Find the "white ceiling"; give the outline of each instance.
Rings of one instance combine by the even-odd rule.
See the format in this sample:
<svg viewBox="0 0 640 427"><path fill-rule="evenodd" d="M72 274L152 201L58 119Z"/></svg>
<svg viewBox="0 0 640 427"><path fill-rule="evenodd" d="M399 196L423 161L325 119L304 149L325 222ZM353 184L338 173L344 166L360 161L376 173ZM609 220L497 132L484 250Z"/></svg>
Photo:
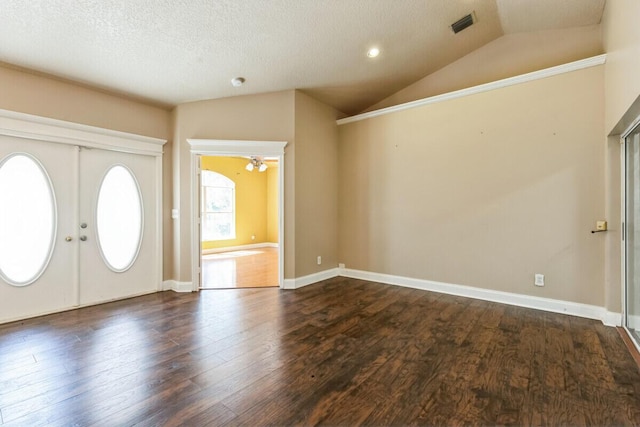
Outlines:
<svg viewBox="0 0 640 427"><path fill-rule="evenodd" d="M83 0L1 0L0 5L0 61L169 106L191 101L298 88L348 114L354 114L504 34L599 24L605 0ZM474 10L478 23L455 36L449 25ZM382 50L377 59L366 58L366 49L375 45ZM239 76L247 79L243 87L231 87L230 80Z"/></svg>

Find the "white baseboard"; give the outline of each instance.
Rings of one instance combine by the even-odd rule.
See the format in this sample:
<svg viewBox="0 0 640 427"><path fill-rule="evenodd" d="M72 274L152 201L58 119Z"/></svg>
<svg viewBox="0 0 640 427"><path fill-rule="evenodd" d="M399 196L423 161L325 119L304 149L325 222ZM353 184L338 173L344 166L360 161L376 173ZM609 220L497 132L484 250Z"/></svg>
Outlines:
<svg viewBox="0 0 640 427"><path fill-rule="evenodd" d="M305 276L293 279L284 279L284 289L297 289L320 281L329 279L338 276L339 269L337 268L327 270Z"/></svg>
<svg viewBox="0 0 640 427"><path fill-rule="evenodd" d="M621 314L607 311L604 307L519 294L440 282L363 271L343 268L338 270L340 276L365 280L447 294L495 302L545 311L599 320L607 326L621 326Z"/></svg>
<svg viewBox="0 0 640 427"><path fill-rule="evenodd" d="M193 286L192 282L181 282L174 280L167 280L163 282L163 291L171 290L175 292L193 292Z"/></svg>
<svg viewBox="0 0 640 427"><path fill-rule="evenodd" d="M203 255L226 252L230 252L235 251L256 249L269 247L270 248L277 248L279 247L278 243L263 242L265 243L248 244L248 245L233 246L220 248L205 249L201 251Z"/></svg>
<svg viewBox="0 0 640 427"><path fill-rule="evenodd" d="M622 315L623 314L614 312L606 311L605 309L605 312L604 317L600 320L602 320L603 324L607 326L618 327L622 326Z"/></svg>

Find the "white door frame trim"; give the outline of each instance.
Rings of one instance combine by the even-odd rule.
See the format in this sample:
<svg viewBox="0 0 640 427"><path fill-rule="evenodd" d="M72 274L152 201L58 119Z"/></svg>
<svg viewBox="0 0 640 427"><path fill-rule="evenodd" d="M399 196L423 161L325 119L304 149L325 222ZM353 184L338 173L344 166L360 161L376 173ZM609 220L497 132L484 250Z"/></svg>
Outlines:
<svg viewBox="0 0 640 427"><path fill-rule="evenodd" d="M162 156L163 152L163 145L168 141L161 139L155 138L65 121L0 109L0 135L4 135L35 140L94 148L138 154Z"/></svg>
<svg viewBox="0 0 640 427"><path fill-rule="evenodd" d="M621 166L621 223L623 227L623 235L621 239L621 278L622 284L621 288L622 306L622 317L621 322L622 326L636 348L640 351L640 345L632 335L629 329L628 320L629 314L627 311L627 239L628 235L627 230L627 219L626 215L627 211L627 159L626 155L627 147L627 137L635 131L640 125L640 115L630 124L620 136L620 140L621 148L620 152Z"/></svg>
<svg viewBox="0 0 640 427"><path fill-rule="evenodd" d="M277 157L279 162L278 183L279 188L278 213L279 220L278 239L278 280L280 289L284 288L284 149L288 142L281 141L257 141L235 140L197 139L188 138L186 142L190 145L191 183L191 209L192 213L191 224L191 258L193 291L199 291L200 281L199 261L201 252L200 247L199 224L200 218L198 174L198 156L204 155L209 156L246 156L251 155L260 156Z"/></svg>

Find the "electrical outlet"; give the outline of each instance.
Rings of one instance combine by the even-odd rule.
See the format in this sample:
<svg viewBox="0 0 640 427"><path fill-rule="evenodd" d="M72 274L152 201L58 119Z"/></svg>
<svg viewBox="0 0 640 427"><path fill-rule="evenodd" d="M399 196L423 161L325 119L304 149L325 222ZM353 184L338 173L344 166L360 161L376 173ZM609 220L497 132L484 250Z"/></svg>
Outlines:
<svg viewBox="0 0 640 427"><path fill-rule="evenodd" d="M537 286L543 287L544 285L544 275L542 274L535 274L534 279L534 285Z"/></svg>
<svg viewBox="0 0 640 427"><path fill-rule="evenodd" d="M343 263L339 263L338 266L338 268L343 269L345 268L345 264Z"/></svg>
<svg viewBox="0 0 640 427"><path fill-rule="evenodd" d="M320 265L322 264L322 258L323 257L319 256L317 258L317 264Z"/></svg>

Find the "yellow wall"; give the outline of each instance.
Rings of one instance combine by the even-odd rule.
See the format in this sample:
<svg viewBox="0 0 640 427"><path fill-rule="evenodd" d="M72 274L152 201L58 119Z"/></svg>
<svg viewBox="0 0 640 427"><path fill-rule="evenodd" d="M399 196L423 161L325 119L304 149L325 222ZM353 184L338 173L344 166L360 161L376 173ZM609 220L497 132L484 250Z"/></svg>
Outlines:
<svg viewBox="0 0 640 427"><path fill-rule="evenodd" d="M210 249L268 242L267 226L268 190L268 177L267 172L260 173L256 170L249 172L245 168L249 160L245 158L227 157L215 157L201 156L201 169L218 172L235 182L236 222L236 238L227 240L202 242L202 249Z"/></svg>
<svg viewBox="0 0 640 427"><path fill-rule="evenodd" d="M269 162L269 168L266 172L267 176L267 241L273 243L278 243L279 237L279 224L278 205L279 181L278 183L279 166L277 162Z"/></svg>
<svg viewBox="0 0 640 427"><path fill-rule="evenodd" d="M604 307L604 236L590 233L597 220L604 218L604 65L347 124L340 126L339 161L340 197L339 260L348 268L576 302ZM546 274L546 287L534 287L534 273Z"/></svg>

